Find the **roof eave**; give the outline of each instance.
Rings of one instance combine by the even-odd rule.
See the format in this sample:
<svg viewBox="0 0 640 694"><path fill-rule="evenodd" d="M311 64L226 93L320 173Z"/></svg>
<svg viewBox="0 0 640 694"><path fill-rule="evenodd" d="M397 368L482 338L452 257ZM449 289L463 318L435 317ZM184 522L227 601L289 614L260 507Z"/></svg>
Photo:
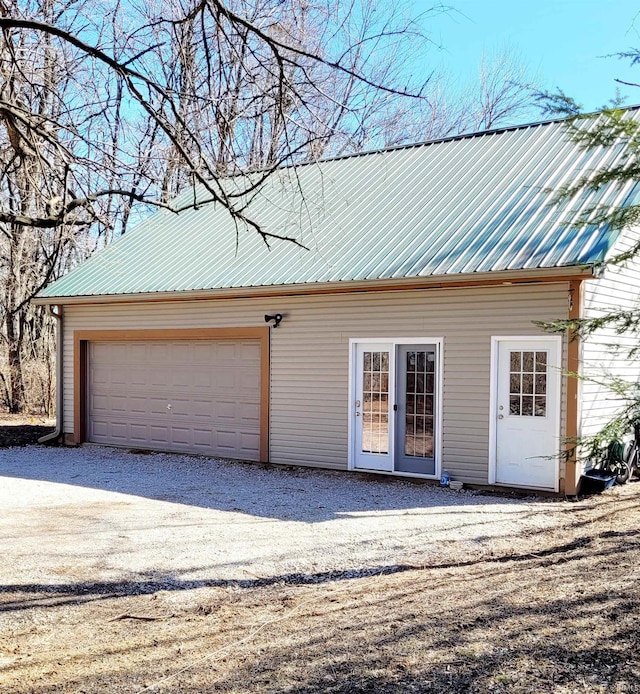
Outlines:
<svg viewBox="0 0 640 694"><path fill-rule="evenodd" d="M118 303L134 303L255 298L325 294L336 294L454 288L567 281L577 279L591 279L595 277L594 266L577 266L503 271L395 279L335 282L329 283L280 285L200 290L71 296L35 297L31 303L38 305L76 305Z"/></svg>

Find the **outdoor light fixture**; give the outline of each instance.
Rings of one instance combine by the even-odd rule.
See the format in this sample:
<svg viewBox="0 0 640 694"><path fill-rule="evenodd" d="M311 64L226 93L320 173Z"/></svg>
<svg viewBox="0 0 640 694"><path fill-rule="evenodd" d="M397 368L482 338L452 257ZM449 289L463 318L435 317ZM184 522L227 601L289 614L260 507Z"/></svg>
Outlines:
<svg viewBox="0 0 640 694"><path fill-rule="evenodd" d="M270 321L274 321L274 323L273 327L276 328L278 327L283 318L283 314L278 313L273 315L268 315L268 314L264 316L265 320L265 322L269 323Z"/></svg>

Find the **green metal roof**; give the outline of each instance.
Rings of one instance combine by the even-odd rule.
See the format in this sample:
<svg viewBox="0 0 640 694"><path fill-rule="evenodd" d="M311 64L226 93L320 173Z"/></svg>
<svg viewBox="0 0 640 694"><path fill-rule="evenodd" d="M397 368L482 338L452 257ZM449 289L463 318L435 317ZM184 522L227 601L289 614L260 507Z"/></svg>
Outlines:
<svg viewBox="0 0 640 694"><path fill-rule="evenodd" d="M274 239L269 250L253 229L237 228L227 211L218 205L208 204L181 212L160 211L40 293L41 298L150 293L410 278L587 265L602 260L613 240L606 225L573 226L593 203L621 205L635 197L636 187L632 182L614 185L555 203L553 190L620 160L622 150L620 146L585 150L568 139L563 121L552 121L346 157L284 169L269 178L246 212L266 230L297 238L308 250ZM638 119L638 109L632 109L627 117ZM203 199L204 189L196 192Z"/></svg>

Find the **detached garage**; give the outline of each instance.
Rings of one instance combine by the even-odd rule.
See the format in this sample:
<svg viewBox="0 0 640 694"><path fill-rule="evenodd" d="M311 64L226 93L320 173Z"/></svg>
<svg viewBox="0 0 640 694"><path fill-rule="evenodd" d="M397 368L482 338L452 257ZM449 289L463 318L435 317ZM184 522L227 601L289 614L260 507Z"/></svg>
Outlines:
<svg viewBox="0 0 640 694"><path fill-rule="evenodd" d="M588 152L568 138L563 121L551 121L303 165L273 174L243 211L274 234L295 238L303 247L272 237L268 248L252 228L240 229L223 207L207 203L175 214L162 210L41 292L36 303L56 305L60 331L59 434L77 445L86 442L438 480L443 470L467 484L575 493L581 470L567 441L606 422L615 404L602 389L566 374L603 368L628 378L635 367L607 348L618 337L606 334L580 344L569 335L549 335L538 323L596 315L605 306L631 307L638 296L640 266L600 269L602 261L633 246L639 236L635 228L616 234L606 224L584 223L584 214L597 204L623 207L639 199L636 183L588 189L558 201L552 191L595 170L619 164L624 147L600 147ZM178 203L186 205L195 197L192 190ZM197 189L195 199L206 201L207 191ZM640 118L638 109L629 109L626 118Z"/></svg>
<svg viewBox="0 0 640 694"><path fill-rule="evenodd" d="M268 419L268 328L230 331L220 330L113 331L79 332L75 335L79 378L77 382L77 429L84 441L111 445L211 455L254 461L266 460Z"/></svg>

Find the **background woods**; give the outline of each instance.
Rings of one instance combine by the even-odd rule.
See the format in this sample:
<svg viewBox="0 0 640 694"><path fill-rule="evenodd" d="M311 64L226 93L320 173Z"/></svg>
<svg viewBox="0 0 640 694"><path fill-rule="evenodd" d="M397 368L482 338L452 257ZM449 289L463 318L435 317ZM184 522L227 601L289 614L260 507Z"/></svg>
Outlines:
<svg viewBox="0 0 640 694"><path fill-rule="evenodd" d="M267 244L282 237L277 229L263 228L244 215L246 203L266 176L282 165L514 122L531 109L532 79L509 48L486 60L477 83L461 89L426 67L433 46L424 31L429 14L445 11L440 5L414 21L399 4L384 8L372 0L226 0L154 0L148 3L114 0L0 0L0 405L13 412L53 410L52 325L44 310L28 302L43 286L117 236L156 206L179 212L174 196L198 184L211 202L225 206L241 228L260 234ZM231 191L226 176L253 173L242 179ZM182 206L193 205L192 196L180 197Z"/></svg>

